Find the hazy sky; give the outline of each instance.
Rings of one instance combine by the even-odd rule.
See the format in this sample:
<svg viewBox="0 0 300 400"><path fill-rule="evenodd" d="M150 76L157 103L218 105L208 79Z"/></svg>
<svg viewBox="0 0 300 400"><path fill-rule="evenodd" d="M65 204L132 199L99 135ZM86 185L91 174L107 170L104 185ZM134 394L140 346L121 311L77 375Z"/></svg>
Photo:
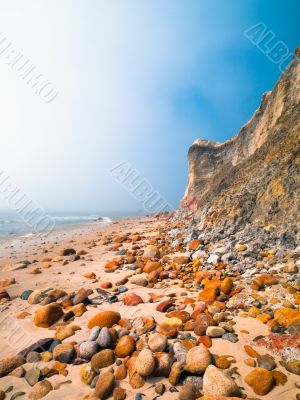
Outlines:
<svg viewBox="0 0 300 400"><path fill-rule="evenodd" d="M119 0L0 0L0 30L13 44L59 92L57 97L48 105L22 80L0 55L0 123L1 131L0 154L0 168L32 199L47 210L62 211L98 212L102 214L128 213L140 210L142 206L111 176L110 169L125 159L172 204L177 205L184 192L187 180L187 153L189 145L198 137L223 141L234 135L252 114L259 104L262 93L272 88L280 73L277 65L270 62L243 34L246 29L261 21L293 50L300 42L299 16L300 5L299 1L237 0L180 0ZM0 191L0 209L9 209Z"/></svg>

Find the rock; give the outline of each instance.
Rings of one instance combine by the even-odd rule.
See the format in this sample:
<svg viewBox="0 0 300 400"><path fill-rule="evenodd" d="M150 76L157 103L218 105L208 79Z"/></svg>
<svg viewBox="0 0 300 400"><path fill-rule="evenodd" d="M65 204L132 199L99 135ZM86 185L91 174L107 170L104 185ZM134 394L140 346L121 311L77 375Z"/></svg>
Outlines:
<svg viewBox="0 0 300 400"><path fill-rule="evenodd" d="M96 369L101 369L107 367L111 365L115 362L115 357L114 352L110 349L105 349L93 355L91 359L91 366Z"/></svg>
<svg viewBox="0 0 300 400"><path fill-rule="evenodd" d="M257 395L263 396L269 393L273 387L275 382L272 373L267 370L263 368L257 368L252 371L245 377L245 381L253 390Z"/></svg>
<svg viewBox="0 0 300 400"><path fill-rule="evenodd" d="M154 352L163 352L167 345L168 341L167 337L164 335L158 333L154 333L150 335L148 339L148 345L151 351L152 350Z"/></svg>
<svg viewBox="0 0 300 400"><path fill-rule="evenodd" d="M122 364L118 366L115 369L114 376L115 374L115 379L118 380L122 380L126 378L127 374L127 370L124 364Z"/></svg>
<svg viewBox="0 0 300 400"><path fill-rule="evenodd" d="M270 371L276 368L276 363L273 357L267 354L263 355L260 355L257 359L258 367L266 369L269 371Z"/></svg>
<svg viewBox="0 0 300 400"><path fill-rule="evenodd" d="M24 357L20 355L15 355L17 356L11 356L4 359L0 360L0 378L5 376L7 375L18 367L19 367L25 363L25 361Z"/></svg>
<svg viewBox="0 0 300 400"><path fill-rule="evenodd" d="M70 248L64 248L66 249L62 249L59 253L59 256L69 256L77 253L76 252L74 249Z"/></svg>
<svg viewBox="0 0 300 400"><path fill-rule="evenodd" d="M181 342L175 342L173 346L173 349L176 360L178 361L180 365L184 365L186 361L186 357L188 350L183 346Z"/></svg>
<svg viewBox="0 0 300 400"><path fill-rule="evenodd" d="M39 362L41 360L41 356L40 353L36 352L37 351L33 351L29 353L28 354L26 358L26 362L29 363Z"/></svg>
<svg viewBox="0 0 300 400"><path fill-rule="evenodd" d="M166 386L162 383L158 383L155 388L155 392L161 396L163 395L166 389Z"/></svg>
<svg viewBox="0 0 300 400"><path fill-rule="evenodd" d="M75 331L72 326L59 326L56 330L54 337L55 339L63 341L65 339L73 335L74 335Z"/></svg>
<svg viewBox="0 0 300 400"><path fill-rule="evenodd" d="M215 326L208 326L206 330L206 335L213 338L217 338L222 336L225 332L225 330L223 328Z"/></svg>
<svg viewBox="0 0 300 400"><path fill-rule="evenodd" d="M27 382L30 386L34 386L39 380L41 375L41 373L40 369L35 367L36 368L30 368L25 374L25 378Z"/></svg>
<svg viewBox="0 0 300 400"><path fill-rule="evenodd" d="M123 358L129 356L134 352L135 348L135 342L133 337L128 335L124 335L126 336L122 336L117 343L115 350L115 353L117 357Z"/></svg>
<svg viewBox="0 0 300 400"><path fill-rule="evenodd" d="M29 296L34 292L31 290L26 290L22 292L20 296L21 299L24 300L28 300Z"/></svg>
<svg viewBox="0 0 300 400"><path fill-rule="evenodd" d="M177 332L181 329L183 325L181 320L177 318L167 318L159 325L159 329L160 333L168 337L172 338L177 336Z"/></svg>
<svg viewBox="0 0 300 400"><path fill-rule="evenodd" d="M294 374L299 375L300 375L300 361L288 361L290 362L283 363L283 365L287 371L288 371Z"/></svg>
<svg viewBox="0 0 300 400"><path fill-rule="evenodd" d="M126 397L126 390L120 387L118 387L114 389L113 394L113 399L116 400L124 400Z"/></svg>
<svg viewBox="0 0 300 400"><path fill-rule="evenodd" d="M221 291L226 294L230 293L230 290L231 292L233 286L233 282L232 278L228 277L227 277L221 282L220 289Z"/></svg>
<svg viewBox="0 0 300 400"><path fill-rule="evenodd" d="M91 329L96 326L103 327L107 327L109 328L118 323L121 318L120 314L118 312L114 311L102 311L93 316L88 323L88 328Z"/></svg>
<svg viewBox="0 0 300 400"><path fill-rule="evenodd" d="M80 303L75 306L73 306L71 312L73 312L73 314L77 317L79 317L83 315L87 310L86 306L82 303Z"/></svg>
<svg viewBox="0 0 300 400"><path fill-rule="evenodd" d="M136 285L140 286L145 287L148 285L148 280L142 277L137 277L133 279L132 278L131 282Z"/></svg>
<svg viewBox="0 0 300 400"><path fill-rule="evenodd" d="M238 387L234 380L228 376L223 372L219 369L212 365L209 365L206 370L203 377L203 391L205 396L211 395L214 396L234 396L238 391Z"/></svg>
<svg viewBox="0 0 300 400"><path fill-rule="evenodd" d="M39 353L49 349L54 341L53 338L43 338L45 339L41 339L31 345L19 352L19 355L23 356L25 359L29 353L32 352L37 352Z"/></svg>
<svg viewBox="0 0 300 400"><path fill-rule="evenodd" d="M63 363L70 364L72 361L74 357L75 353L74 346L70 343L63 343L65 344L60 344L55 347L53 351L53 359L59 361Z"/></svg>
<svg viewBox="0 0 300 400"><path fill-rule="evenodd" d="M212 363L212 359L211 354L207 348L202 344L199 345L199 346L191 348L188 352L186 358L186 364L185 368L187 372L200 374L204 372L208 366Z"/></svg>
<svg viewBox="0 0 300 400"><path fill-rule="evenodd" d="M177 385L180 379L181 373L183 372L183 368L181 364L178 362L174 362L172 365L169 377L168 379L169 379L170 384L174 386Z"/></svg>
<svg viewBox="0 0 300 400"><path fill-rule="evenodd" d="M138 317L133 321L132 326L137 335L141 335L148 332L152 331L155 328L156 324L156 323L153 317L152 316L148 316L146 317Z"/></svg>
<svg viewBox="0 0 300 400"><path fill-rule="evenodd" d="M139 354L136 359L135 365L137 373L140 375L144 377L151 375L154 370L155 366L155 359L151 350L145 349L143 349Z"/></svg>
<svg viewBox="0 0 300 400"><path fill-rule="evenodd" d="M106 372L102 374L101 373L95 387L95 393L96 397L102 400L103 400L110 396L113 390L114 386L114 381L115 381L113 373L109 372Z"/></svg>
<svg viewBox="0 0 300 400"><path fill-rule="evenodd" d="M220 260L220 255L218 254L211 254L207 260L208 263L213 264L217 264Z"/></svg>
<svg viewBox="0 0 300 400"><path fill-rule="evenodd" d="M88 337L88 341L96 341L100 332L101 328L98 326L94 326L96 327L92 328L90 332Z"/></svg>
<svg viewBox="0 0 300 400"><path fill-rule="evenodd" d="M217 368L224 369L226 369L230 367L231 363L227 356L221 356L219 357L218 357L215 363Z"/></svg>
<svg viewBox="0 0 300 400"><path fill-rule="evenodd" d="M76 304L82 303L88 298L88 294L86 290L83 288L81 288L75 295L72 301L73 303L73 305L78 305Z"/></svg>
<svg viewBox="0 0 300 400"><path fill-rule="evenodd" d="M95 377L96 376L96 372L92 367L87 364L85 364L80 367L80 377L82 382L88 385L90 385Z"/></svg>
<svg viewBox="0 0 300 400"><path fill-rule="evenodd" d="M97 339L97 342L100 347L104 349L109 347L111 344L112 343L112 339L108 328L107 327L103 327L101 330Z"/></svg>
<svg viewBox="0 0 300 400"><path fill-rule="evenodd" d="M28 394L28 398L34 400L40 399L47 395L53 388L51 383L47 380L43 380L43 381L37 383L29 390Z"/></svg>
<svg viewBox="0 0 300 400"><path fill-rule="evenodd" d="M216 324L214 320L210 315L206 314L200 314L196 320L194 326L194 330L195 334L201 336L205 335L206 331L209 326L215 326Z"/></svg>
<svg viewBox="0 0 300 400"><path fill-rule="evenodd" d="M287 327L291 324L300 319L300 310L296 310L291 308L281 308L274 311L274 320L279 324L285 327Z"/></svg>
<svg viewBox="0 0 300 400"><path fill-rule="evenodd" d="M48 305L40 308L36 311L34 319L34 324L38 327L48 328L60 319L63 315L63 311L61 307L57 304L56 303L52 303Z"/></svg>
<svg viewBox="0 0 300 400"><path fill-rule="evenodd" d="M179 400L195 400L197 395L197 392L193 385L190 383L188 383L181 387L179 393Z"/></svg>
<svg viewBox="0 0 300 400"><path fill-rule="evenodd" d="M176 311L172 311L165 315L169 318L173 318L174 317L180 319L181 319L182 322L185 323L189 320L190 320L191 317L189 313L185 311L179 310L174 310Z"/></svg>
<svg viewBox="0 0 300 400"><path fill-rule="evenodd" d="M97 342L95 341L87 341L82 343L81 343L79 347L79 356L84 359L89 360L91 359L93 355L97 353L99 349L99 346Z"/></svg>
<svg viewBox="0 0 300 400"><path fill-rule="evenodd" d="M123 299L123 303L127 306L135 306L139 304L143 303L143 302L142 298L134 293L128 293Z"/></svg>
<svg viewBox="0 0 300 400"><path fill-rule="evenodd" d="M156 352L155 354L154 352L155 364L155 368L152 374L154 376L159 376L168 377L170 373L172 361L171 357L169 353L161 352Z"/></svg>
<svg viewBox="0 0 300 400"><path fill-rule="evenodd" d="M155 258L160 256L160 253L156 246L149 245L146 249L144 249L143 257L146 258Z"/></svg>
<svg viewBox="0 0 300 400"><path fill-rule="evenodd" d="M169 299L167 300L166 300L162 302L157 305L156 310L160 312L165 312L171 307L174 305L174 301Z"/></svg>
<svg viewBox="0 0 300 400"><path fill-rule="evenodd" d="M21 378L25 376L26 371L23 366L21 366L14 369L10 374L9 372L9 376L13 376L19 378Z"/></svg>

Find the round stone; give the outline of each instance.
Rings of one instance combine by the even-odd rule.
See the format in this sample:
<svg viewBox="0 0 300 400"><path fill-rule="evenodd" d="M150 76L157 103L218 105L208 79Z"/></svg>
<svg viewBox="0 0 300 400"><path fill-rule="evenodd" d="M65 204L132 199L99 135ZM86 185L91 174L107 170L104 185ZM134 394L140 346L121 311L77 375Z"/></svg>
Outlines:
<svg viewBox="0 0 300 400"><path fill-rule="evenodd" d="M79 353L80 357L84 359L89 360L91 359L93 355L97 353L99 349L99 345L94 341L87 341L82 343L81 343L79 347Z"/></svg>
<svg viewBox="0 0 300 400"><path fill-rule="evenodd" d="M162 352L166 348L168 341L167 337L164 335L158 333L154 333L150 335L148 339L148 345L150 349L154 352Z"/></svg>
<svg viewBox="0 0 300 400"><path fill-rule="evenodd" d="M211 353L209 351L203 344L199 344L201 345L191 348L188 352L186 358L186 364L185 368L187 372L193 373L200 374L204 372L209 365L211 365L212 361Z"/></svg>
<svg viewBox="0 0 300 400"><path fill-rule="evenodd" d="M136 359L135 365L136 369L136 370L140 375L145 377L151 375L154 370L155 366L155 359L151 350L147 349L143 349L139 354Z"/></svg>

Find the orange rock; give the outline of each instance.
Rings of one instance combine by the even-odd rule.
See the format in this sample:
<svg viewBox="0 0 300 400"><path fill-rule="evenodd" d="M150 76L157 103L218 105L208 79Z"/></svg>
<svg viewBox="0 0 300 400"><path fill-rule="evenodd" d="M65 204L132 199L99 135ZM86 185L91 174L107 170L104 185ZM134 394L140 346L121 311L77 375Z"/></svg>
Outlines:
<svg viewBox="0 0 300 400"><path fill-rule="evenodd" d="M61 318L63 314L63 310L62 309L59 305L55 303L52 303L48 305L40 308L36 311L34 319L34 324L38 327L48 328L56 322Z"/></svg>
<svg viewBox="0 0 300 400"><path fill-rule="evenodd" d="M241 245L237 246L236 250L237 252L241 252L247 250L247 246L245 245Z"/></svg>
<svg viewBox="0 0 300 400"><path fill-rule="evenodd" d="M300 320L300 310L298 310L290 308L281 308L276 310L275 309L274 318L274 319L277 323L286 327L298 320Z"/></svg>
<svg viewBox="0 0 300 400"><path fill-rule="evenodd" d="M205 287L199 294L198 299L201 301L203 301L208 304L212 304L216 299L217 295L216 292L216 288L212 287Z"/></svg>
<svg viewBox="0 0 300 400"><path fill-rule="evenodd" d="M177 318L166 318L159 326L159 331L160 333L165 335L168 337L172 338L177 336L177 334L178 330L182 328L183 325L181 320Z"/></svg>
<svg viewBox="0 0 300 400"><path fill-rule="evenodd" d="M264 396L264 395L268 394L273 387L275 383L275 380L271 372L263 368L257 368L252 371L245 377L245 381L253 390L257 395Z"/></svg>
<svg viewBox="0 0 300 400"><path fill-rule="evenodd" d="M204 336L200 336L198 339L198 343L200 344L201 342L205 347L210 348L212 345L212 341L210 337L205 335Z"/></svg>
<svg viewBox="0 0 300 400"><path fill-rule="evenodd" d="M107 327L109 328L118 323L121 318L120 314L118 312L112 311L101 311L93 316L88 323L88 328L91 329L95 326L103 327Z"/></svg>
<svg viewBox="0 0 300 400"><path fill-rule="evenodd" d="M114 272L119 266L119 262L117 260L113 260L108 262L105 264L105 272Z"/></svg>
<svg viewBox="0 0 300 400"><path fill-rule="evenodd" d="M196 239L192 240L189 244L188 248L190 249L188 250L197 250L200 244L200 240Z"/></svg>
<svg viewBox="0 0 300 400"><path fill-rule="evenodd" d="M134 352L135 348L135 342L133 337L128 335L124 335L126 336L121 337L117 343L115 350L115 353L117 357L123 358L129 356Z"/></svg>
<svg viewBox="0 0 300 400"><path fill-rule="evenodd" d="M245 351L250 357L257 358L259 357L259 353L256 352L256 350L254 350L251 346L247 345L245 345L244 348Z"/></svg>
<svg viewBox="0 0 300 400"><path fill-rule="evenodd" d="M143 301L141 297L134 293L128 293L123 299L123 303L128 306L135 306L139 304L143 303Z"/></svg>
<svg viewBox="0 0 300 400"><path fill-rule="evenodd" d="M257 319L261 321L261 322L265 324L272 318L269 314L263 313L259 315L255 318Z"/></svg>
<svg viewBox="0 0 300 400"><path fill-rule="evenodd" d="M283 372L274 370L276 371L271 371L272 375L275 380L275 384L276 386L283 385L288 381L287 377Z"/></svg>
<svg viewBox="0 0 300 400"><path fill-rule="evenodd" d="M161 272L162 270L162 265L158 262L148 260L146 264L143 269L144 272L146 273L150 273L154 271L158 271Z"/></svg>
<svg viewBox="0 0 300 400"><path fill-rule="evenodd" d="M181 319L183 323L187 322L191 318L190 314L186 311L174 310L176 311L169 312L169 313L165 315L169 318L175 317Z"/></svg>
<svg viewBox="0 0 300 400"><path fill-rule="evenodd" d="M230 293L230 290L231 292L233 286L233 282L232 278L228 277L227 277L221 282L220 289L221 291L226 294Z"/></svg>

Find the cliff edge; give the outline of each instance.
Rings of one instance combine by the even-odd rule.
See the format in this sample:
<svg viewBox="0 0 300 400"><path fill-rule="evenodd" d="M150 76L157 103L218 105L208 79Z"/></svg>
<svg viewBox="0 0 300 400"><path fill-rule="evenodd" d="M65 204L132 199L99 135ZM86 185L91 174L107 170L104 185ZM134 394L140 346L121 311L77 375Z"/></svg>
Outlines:
<svg viewBox="0 0 300 400"><path fill-rule="evenodd" d="M183 209L189 209L195 213L195 217L202 229L212 229L237 231L251 225L279 231L289 240L300 240L300 94L300 47L295 52L295 56L291 64L281 76L272 91L264 94L259 107L249 121L243 126L238 134L224 143L217 143L203 139L199 139L194 142L188 151L189 165L189 174L187 188L182 203Z"/></svg>

